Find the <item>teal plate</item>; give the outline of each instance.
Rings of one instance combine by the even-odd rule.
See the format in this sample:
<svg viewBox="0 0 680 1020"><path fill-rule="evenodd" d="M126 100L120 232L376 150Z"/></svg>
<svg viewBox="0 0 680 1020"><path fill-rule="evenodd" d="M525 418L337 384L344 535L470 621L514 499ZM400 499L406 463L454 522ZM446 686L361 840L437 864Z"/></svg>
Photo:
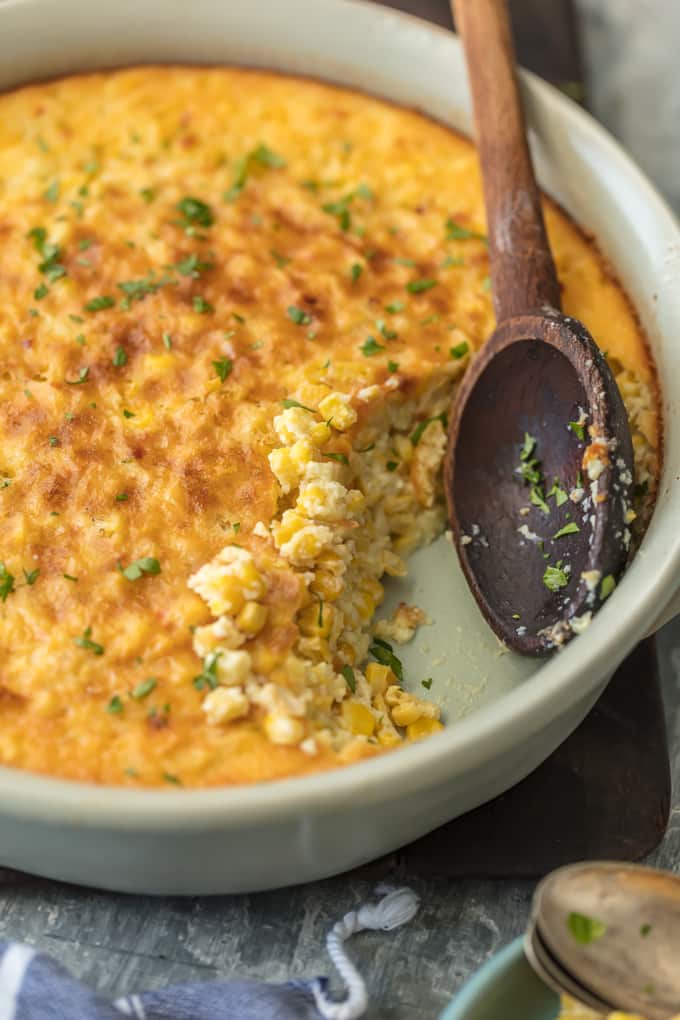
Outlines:
<svg viewBox="0 0 680 1020"><path fill-rule="evenodd" d="M440 1016L440 1020L555 1020L559 1011L559 998L537 978L525 958L522 945L523 939L519 937L482 966L464 986Z"/></svg>

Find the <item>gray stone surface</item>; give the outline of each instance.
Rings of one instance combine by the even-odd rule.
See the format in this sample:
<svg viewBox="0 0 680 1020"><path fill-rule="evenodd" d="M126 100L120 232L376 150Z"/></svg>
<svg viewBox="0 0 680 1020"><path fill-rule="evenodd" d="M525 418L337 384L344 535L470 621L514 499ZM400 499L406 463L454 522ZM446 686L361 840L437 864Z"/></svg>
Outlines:
<svg viewBox="0 0 680 1020"><path fill-rule="evenodd" d="M51 953L78 975L107 993L118 994L179 981L235 976L272 980L330 972L323 946L325 933L339 915L372 895L372 882L341 878L304 887L256 895L186 901L149 899L92 892L36 882L0 888L0 937L25 940ZM372 999L370 1020L434 1020L451 995L486 958L522 931L528 912L532 884L526 882L414 881L423 899L421 912L409 927L390 936L368 932L353 940L352 953L366 976ZM581 0L592 102L596 113L625 143L680 208L680 186L678 182L680 90L674 66L680 23L678 0ZM675 784L674 806L668 833L652 860L660 865L680 871L680 801L676 792L680 773L680 625L674 623L660 635L661 661Z"/></svg>

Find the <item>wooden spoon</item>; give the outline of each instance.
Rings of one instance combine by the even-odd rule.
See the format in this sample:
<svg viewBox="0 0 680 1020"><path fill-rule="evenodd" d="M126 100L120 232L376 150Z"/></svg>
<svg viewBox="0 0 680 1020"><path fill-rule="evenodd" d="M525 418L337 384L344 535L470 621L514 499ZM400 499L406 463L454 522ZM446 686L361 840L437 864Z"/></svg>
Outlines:
<svg viewBox="0 0 680 1020"><path fill-rule="evenodd" d="M459 390L451 416L445 466L445 483L450 525L464 573L481 610L496 634L517 652L534 655L547 653L584 629L623 571L629 551L633 454L626 411L606 359L583 324L561 312L560 292L527 142L505 0L451 0L456 23L463 40L471 88L488 223L488 243L496 330L472 361Z"/></svg>
<svg viewBox="0 0 680 1020"><path fill-rule="evenodd" d="M559 869L546 877L535 890L530 923L525 938L525 953L533 969L555 991L571 995L584 1005L604 1015L616 1010L638 1014L653 1020L666 1020L680 1012L680 878L671 874L644 866L607 862L584 862Z"/></svg>

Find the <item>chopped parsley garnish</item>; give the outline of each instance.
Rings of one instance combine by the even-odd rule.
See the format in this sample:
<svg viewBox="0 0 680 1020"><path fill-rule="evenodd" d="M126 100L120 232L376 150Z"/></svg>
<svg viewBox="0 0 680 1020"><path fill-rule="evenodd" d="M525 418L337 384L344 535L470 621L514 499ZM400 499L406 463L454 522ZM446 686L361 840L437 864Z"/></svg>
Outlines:
<svg viewBox="0 0 680 1020"><path fill-rule="evenodd" d="M176 269L182 276L190 276L195 279L199 278L201 273L214 268L214 262L201 261L199 257L196 253L192 253L171 267Z"/></svg>
<svg viewBox="0 0 680 1020"><path fill-rule="evenodd" d="M9 478L4 477L6 478L0 478L0 490L3 489L8 488L11 484L12 480Z"/></svg>
<svg viewBox="0 0 680 1020"><path fill-rule="evenodd" d="M536 447L537 439L526 432L524 434L524 441L520 451L520 460L523 462L528 462Z"/></svg>
<svg viewBox="0 0 680 1020"><path fill-rule="evenodd" d="M153 691L157 685L157 678L149 677L135 686L131 692L131 697L136 700L142 700L148 696Z"/></svg>
<svg viewBox="0 0 680 1020"><path fill-rule="evenodd" d="M124 281L117 284L118 288L123 291L125 297L121 303L121 307L125 308L129 308L131 302L142 300L146 296L154 294L160 289L165 286L174 284L175 282L170 276L164 276L156 280L152 273L143 278L134 280Z"/></svg>
<svg viewBox="0 0 680 1020"><path fill-rule="evenodd" d="M193 310L200 314L205 314L214 312L214 307L200 295L194 295L192 302Z"/></svg>
<svg viewBox="0 0 680 1020"><path fill-rule="evenodd" d="M270 253L276 264L278 268L282 268L290 263L291 259L287 257L282 255L275 250L271 250Z"/></svg>
<svg viewBox="0 0 680 1020"><path fill-rule="evenodd" d="M211 226L214 222L214 217L210 206L201 200L191 196L186 196L177 203L176 208L183 217L185 227L192 227L196 225L206 228Z"/></svg>
<svg viewBox="0 0 680 1020"><path fill-rule="evenodd" d="M560 567L547 566L543 577L543 581L546 587L552 592L556 592L567 586L569 579L564 570Z"/></svg>
<svg viewBox="0 0 680 1020"><path fill-rule="evenodd" d="M441 268L459 267L465 265L465 259L461 256L453 256L449 255L444 258L441 264Z"/></svg>
<svg viewBox="0 0 680 1020"><path fill-rule="evenodd" d="M445 224L447 233L446 240L461 240L474 239L486 242L488 238L484 234L465 227L449 217Z"/></svg>
<svg viewBox="0 0 680 1020"><path fill-rule="evenodd" d="M411 281L405 285L408 293L417 294L427 291L436 286L437 282L436 279L428 278Z"/></svg>
<svg viewBox="0 0 680 1020"><path fill-rule="evenodd" d="M232 528L235 534L239 534L241 526L240 522L235 522L232 524Z"/></svg>
<svg viewBox="0 0 680 1020"><path fill-rule="evenodd" d="M127 409L123 409L123 416L127 419L135 418L136 414Z"/></svg>
<svg viewBox="0 0 680 1020"><path fill-rule="evenodd" d="M193 678L193 685L195 689L200 691L206 688L213 690L218 686L217 670L218 662L221 652L215 651L210 653L204 658L202 666L202 672L197 676Z"/></svg>
<svg viewBox="0 0 680 1020"><path fill-rule="evenodd" d="M405 304L400 301L396 301L389 304L385 305L385 309L388 313L392 314L396 314L400 312L405 308Z"/></svg>
<svg viewBox="0 0 680 1020"><path fill-rule="evenodd" d="M346 197L334 202L325 203L322 207L323 211L338 218L338 225L343 232L347 232L351 226L351 215L349 206L354 196L350 195Z"/></svg>
<svg viewBox="0 0 680 1020"><path fill-rule="evenodd" d="M79 242L78 246L80 250L86 250L90 248L93 242L91 239L84 238Z"/></svg>
<svg viewBox="0 0 680 1020"><path fill-rule="evenodd" d="M64 573L63 578L71 582L76 583L78 582L78 578L72 575L71 575Z"/></svg>
<svg viewBox="0 0 680 1020"><path fill-rule="evenodd" d="M172 785L182 785L181 779L174 775L164 770L163 775L164 781Z"/></svg>
<svg viewBox="0 0 680 1020"><path fill-rule="evenodd" d="M142 188L139 192L145 203L149 204L153 202L156 196L155 190L151 188Z"/></svg>
<svg viewBox="0 0 680 1020"><path fill-rule="evenodd" d="M353 695L356 693L356 680L353 669L350 665L346 664L341 667L340 672L344 678L348 687Z"/></svg>
<svg viewBox="0 0 680 1020"><path fill-rule="evenodd" d="M371 357L386 349L384 345L379 344L374 337L369 336L360 348L362 354L366 357Z"/></svg>
<svg viewBox="0 0 680 1020"><path fill-rule="evenodd" d="M172 350L172 338L168 332L164 332L162 336L163 344L167 350Z"/></svg>
<svg viewBox="0 0 680 1020"><path fill-rule="evenodd" d="M34 291L33 295L35 300L42 300L49 292L48 288L45 283L41 283Z"/></svg>
<svg viewBox="0 0 680 1020"><path fill-rule="evenodd" d="M576 435L579 440L584 441L585 439L585 432L584 423L572 421L568 423L569 429Z"/></svg>
<svg viewBox="0 0 680 1020"><path fill-rule="evenodd" d="M389 360L387 364L388 371L391 373L396 373L399 369L399 363Z"/></svg>
<svg viewBox="0 0 680 1020"><path fill-rule="evenodd" d="M101 295L90 300L84 305L84 309L89 312L95 312L113 307L115 304L115 299L108 295Z"/></svg>
<svg viewBox="0 0 680 1020"><path fill-rule="evenodd" d="M428 678L426 679L421 681L421 685L427 690L430 690L432 686L432 682L433 682L432 678Z"/></svg>
<svg viewBox="0 0 680 1020"><path fill-rule="evenodd" d="M70 320L79 324L82 324L85 320L81 317L73 314L69 314L69 318Z"/></svg>
<svg viewBox="0 0 680 1020"><path fill-rule="evenodd" d="M652 929L652 924L642 924L639 930L640 937L647 937L651 933Z"/></svg>
<svg viewBox="0 0 680 1020"><path fill-rule="evenodd" d="M89 376L89 367L82 367L79 371L77 380L64 380L69 385L82 385L88 380Z"/></svg>
<svg viewBox="0 0 680 1020"><path fill-rule="evenodd" d="M350 275L352 282L357 282L361 276L363 271L363 267L362 264L357 262L352 264L350 271Z"/></svg>
<svg viewBox="0 0 680 1020"><path fill-rule="evenodd" d="M130 581L137 581L145 575L157 575L161 573L161 567L159 561L153 557L143 557L132 562L129 566L122 570L123 575Z"/></svg>
<svg viewBox="0 0 680 1020"><path fill-rule="evenodd" d="M119 492L115 497L115 502L125 502L129 500L129 495L125 492Z"/></svg>
<svg viewBox="0 0 680 1020"><path fill-rule="evenodd" d="M393 259L393 264L409 267L415 267L416 263L414 259L406 257L398 257Z"/></svg>
<svg viewBox="0 0 680 1020"><path fill-rule="evenodd" d="M554 495L556 505L558 508L568 501L568 494L559 484L556 479L554 483L547 495L547 499Z"/></svg>
<svg viewBox="0 0 680 1020"><path fill-rule="evenodd" d="M223 384L230 374L232 370L233 364L232 360L228 358L222 358L224 359L214 360L212 364L218 377Z"/></svg>
<svg viewBox="0 0 680 1020"><path fill-rule="evenodd" d="M58 201L60 193L60 186L58 180L54 179L44 193L43 196L46 200L52 203L56 203Z"/></svg>
<svg viewBox="0 0 680 1020"><path fill-rule="evenodd" d="M376 327L384 338L387 340L392 340L398 338L398 333L388 328L384 320L379 318L376 322Z"/></svg>
<svg viewBox="0 0 680 1020"><path fill-rule="evenodd" d="M425 431L430 424L439 421L446 430L447 426L447 417L445 413L439 415L428 419L426 419L418 424L410 435L410 439L413 445L414 446L418 445Z"/></svg>
<svg viewBox="0 0 680 1020"><path fill-rule="evenodd" d="M549 508L545 500L542 487L539 485L533 485L530 494L530 502L537 507L543 512L547 514L549 513Z"/></svg>
<svg viewBox="0 0 680 1020"><path fill-rule="evenodd" d="M465 340L460 343L450 348L449 352L451 357L457 360L461 359L469 352L469 345Z"/></svg>
<svg viewBox="0 0 680 1020"><path fill-rule="evenodd" d="M57 436L51 435L49 438L49 445L52 447L56 447L60 445L59 440Z"/></svg>
<svg viewBox="0 0 680 1020"><path fill-rule="evenodd" d="M100 656L104 654L104 647L91 639L92 631L92 627L87 627L82 636L74 638L74 642L77 646L86 650L92 651L95 655Z"/></svg>
<svg viewBox="0 0 680 1020"><path fill-rule="evenodd" d="M607 926L602 922L586 915L581 914L577 912L572 912L568 915L567 922L567 926L574 939L581 944L586 945L602 937L607 932Z"/></svg>
<svg viewBox="0 0 680 1020"><path fill-rule="evenodd" d="M278 169L283 168L287 165L284 159L264 144L260 144L236 162L233 182L230 188L223 195L225 202L233 202L239 197L246 184L253 165L257 164L266 168Z"/></svg>
<svg viewBox="0 0 680 1020"><path fill-rule="evenodd" d="M602 601L606 600L614 590L616 586L616 582L612 574L606 576L601 580L600 591L600 597Z"/></svg>
<svg viewBox="0 0 680 1020"><path fill-rule="evenodd" d="M15 592L15 578L7 569L4 563L0 562L0 600L4 603L9 595Z"/></svg>
<svg viewBox="0 0 680 1020"><path fill-rule="evenodd" d="M121 714L123 711L123 703L119 695L114 695L110 700L106 707L106 711L111 714Z"/></svg>
<svg viewBox="0 0 680 1020"><path fill-rule="evenodd" d="M322 455L330 459L345 465L349 465L349 461L347 457L344 453L338 452L324 452Z"/></svg>
<svg viewBox="0 0 680 1020"><path fill-rule="evenodd" d="M553 536L553 540L572 534L580 533L580 527L574 522L569 522L556 532Z"/></svg>
<svg viewBox="0 0 680 1020"><path fill-rule="evenodd" d="M397 470L399 466L399 462L395 461L387 461L385 466L387 471L392 473Z"/></svg>
<svg viewBox="0 0 680 1020"><path fill-rule="evenodd" d="M369 654L373 656L379 663L386 665L392 670L401 684L403 681L403 667L401 662L394 653L392 647L389 643L378 637L373 637L373 644L369 649Z"/></svg>
<svg viewBox="0 0 680 1020"><path fill-rule="evenodd" d="M312 408L302 404L296 400L291 398L286 398L281 401L282 405L285 409L292 408L299 408L310 413L317 414L316 410Z"/></svg>
<svg viewBox="0 0 680 1020"><path fill-rule="evenodd" d="M127 354L125 350L121 345L116 350L113 357L112 362L115 367L122 367L127 363L128 359Z"/></svg>
<svg viewBox="0 0 680 1020"><path fill-rule="evenodd" d="M311 316L303 310L296 306L290 305L287 310L287 313L290 319L297 325L305 325L311 322Z"/></svg>
<svg viewBox="0 0 680 1020"><path fill-rule="evenodd" d="M246 321L245 317L244 317L239 314L233 311L232 315L235 320L240 324L245 325Z"/></svg>

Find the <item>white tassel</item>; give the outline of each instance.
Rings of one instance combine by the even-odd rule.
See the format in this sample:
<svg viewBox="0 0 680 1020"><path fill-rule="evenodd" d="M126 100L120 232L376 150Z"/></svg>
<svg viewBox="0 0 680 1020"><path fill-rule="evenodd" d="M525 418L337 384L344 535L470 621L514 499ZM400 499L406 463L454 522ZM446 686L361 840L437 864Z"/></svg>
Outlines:
<svg viewBox="0 0 680 1020"><path fill-rule="evenodd" d="M351 911L340 921L336 923L327 936L327 951L347 990L346 998L340 1002L332 1002L318 982L312 988L318 1011L325 1020L355 1020L364 1015L368 1002L365 982L346 954L343 943L354 934L367 929L389 931L409 922L417 913L420 903L419 898L414 891L406 887L395 889L380 884L375 891L387 894L376 904L363 905L358 911Z"/></svg>

